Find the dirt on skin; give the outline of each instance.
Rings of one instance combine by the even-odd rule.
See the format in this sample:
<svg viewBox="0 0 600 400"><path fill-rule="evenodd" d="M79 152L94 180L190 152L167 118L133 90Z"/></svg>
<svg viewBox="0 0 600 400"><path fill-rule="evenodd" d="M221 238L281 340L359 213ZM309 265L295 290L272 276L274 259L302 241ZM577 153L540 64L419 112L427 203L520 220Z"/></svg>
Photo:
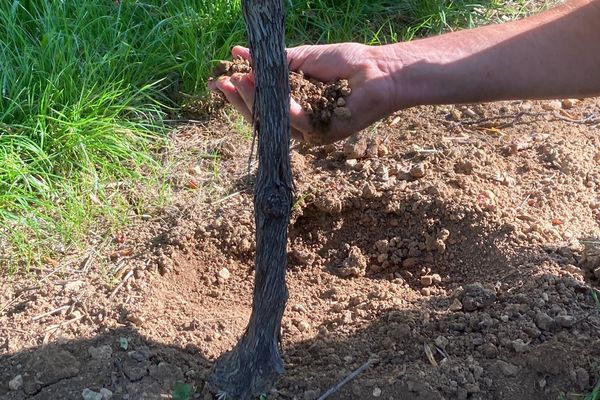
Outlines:
<svg viewBox="0 0 600 400"><path fill-rule="evenodd" d="M282 351L287 371L267 398L313 400L370 359L371 365L329 399L500 399L522 400L580 398L600 379L600 311L592 296L600 278L600 119L600 99L581 101L513 102L457 107L421 107L399 113L341 144L310 148L295 143L291 155L297 191L290 231L288 283L290 295L283 322ZM246 170L251 139L235 132L236 124L211 119L201 124L180 127L171 135L173 147L165 152L165 165L172 165L170 181L176 202L157 215L140 215L138 224L112 237L92 239L86 254L67 254L24 276L2 277L0 296L0 399L170 399L178 380L196 391L190 398L211 399L202 389L214 360L238 341L250 314L254 256L253 175Z"/></svg>

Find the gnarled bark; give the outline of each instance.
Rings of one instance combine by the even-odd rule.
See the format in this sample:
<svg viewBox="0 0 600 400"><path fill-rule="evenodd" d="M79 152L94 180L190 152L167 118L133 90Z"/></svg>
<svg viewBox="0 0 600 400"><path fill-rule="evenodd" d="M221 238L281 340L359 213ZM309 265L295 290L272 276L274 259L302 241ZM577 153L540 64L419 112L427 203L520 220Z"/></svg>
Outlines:
<svg viewBox="0 0 600 400"><path fill-rule="evenodd" d="M254 128L258 138L259 167L255 192L256 249L255 282L252 313L246 331L233 350L222 356L216 363L208 383L209 389L233 399L249 399L269 390L283 371L283 363L279 353L279 345L281 321L287 298L287 289L285 284L287 232L292 201L292 180L289 156L290 126L289 117L289 84L284 39L284 11L282 0L243 0L242 4L248 32L256 84L254 111Z"/></svg>

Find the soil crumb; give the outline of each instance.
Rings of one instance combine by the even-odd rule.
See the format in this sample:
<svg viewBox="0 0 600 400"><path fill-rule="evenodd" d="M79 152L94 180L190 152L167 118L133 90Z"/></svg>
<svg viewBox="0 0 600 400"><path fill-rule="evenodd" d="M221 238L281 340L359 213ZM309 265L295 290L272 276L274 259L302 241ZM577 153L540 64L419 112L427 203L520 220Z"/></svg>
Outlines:
<svg viewBox="0 0 600 400"><path fill-rule="evenodd" d="M328 126L334 117L344 120L349 120L351 117L351 111L346 105L346 98L351 94L351 90L348 80L344 79L340 79L329 82L323 82L305 75L302 71L290 71L289 77L291 94L292 98L300 104L310 117L311 122L316 130L323 130ZM241 58L237 58L232 61L221 61L213 68L212 75L215 77L226 75L230 76L236 73L250 73L252 68L247 60Z"/></svg>

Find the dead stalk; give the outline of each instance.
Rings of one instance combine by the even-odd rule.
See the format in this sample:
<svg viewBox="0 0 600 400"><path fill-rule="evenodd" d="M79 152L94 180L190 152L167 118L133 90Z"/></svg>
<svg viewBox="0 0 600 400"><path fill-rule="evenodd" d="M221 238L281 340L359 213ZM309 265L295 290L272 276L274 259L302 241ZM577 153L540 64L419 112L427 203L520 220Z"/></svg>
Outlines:
<svg viewBox="0 0 600 400"><path fill-rule="evenodd" d="M43 318L47 316L50 316L64 310L69 308L71 306L67 305L64 305L55 309L42 314L36 316L31 319L32 322Z"/></svg>
<svg viewBox="0 0 600 400"><path fill-rule="evenodd" d="M118 291L133 274L134 273L133 270L130 270L125 276L123 279L115 288L111 293L108 298L109 300L113 298L116 294Z"/></svg>
<svg viewBox="0 0 600 400"><path fill-rule="evenodd" d="M342 387L349 382L358 376L362 372L372 365L372 360L369 360L352 372L341 381L334 386L328 390L321 396L317 400L324 400L336 392Z"/></svg>

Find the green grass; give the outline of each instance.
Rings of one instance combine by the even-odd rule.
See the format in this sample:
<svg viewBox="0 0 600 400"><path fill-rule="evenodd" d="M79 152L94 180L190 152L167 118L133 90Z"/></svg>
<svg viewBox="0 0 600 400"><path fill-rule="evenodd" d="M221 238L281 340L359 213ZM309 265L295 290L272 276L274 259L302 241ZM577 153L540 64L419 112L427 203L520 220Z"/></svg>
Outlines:
<svg viewBox="0 0 600 400"><path fill-rule="evenodd" d="M589 394L583 394L569 393L569 397L568 398L573 400L577 399L578 400L600 400L600 381L599 379L595 386ZM567 398L568 397L564 394L559 395L559 400L566 400Z"/></svg>
<svg viewBox="0 0 600 400"><path fill-rule="evenodd" d="M157 150L166 145L166 119L177 112L180 103L203 96L212 60L227 58L232 44L245 44L245 29L238 1L228 0L87 0L75 1L7 0L0 4L0 171L0 263L14 272L19 264L39 261L43 255L53 255L80 246L91 229L105 234L168 200L169 191L162 178L165 169L156 158ZM290 4L287 22L288 44L358 41L375 44L385 43L524 15L526 2L414 0L400 2L388 0L285 0Z"/></svg>

